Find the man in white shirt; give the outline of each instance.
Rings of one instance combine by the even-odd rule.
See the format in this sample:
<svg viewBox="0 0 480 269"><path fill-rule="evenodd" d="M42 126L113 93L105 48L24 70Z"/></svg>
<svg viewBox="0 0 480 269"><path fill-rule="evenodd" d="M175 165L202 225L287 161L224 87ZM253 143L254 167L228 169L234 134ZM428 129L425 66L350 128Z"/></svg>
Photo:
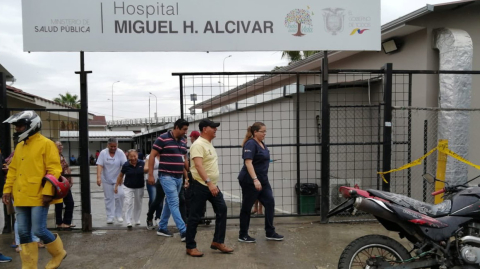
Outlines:
<svg viewBox="0 0 480 269"><path fill-rule="evenodd" d="M97 185L103 187L107 219L107 224L113 224L114 216L120 224L123 222L123 213L124 193L123 188L119 188L117 194L114 193L114 187L122 166L127 161L125 153L121 149L117 148L119 142L114 138L109 138L107 148L101 151L96 163L97 165Z"/></svg>

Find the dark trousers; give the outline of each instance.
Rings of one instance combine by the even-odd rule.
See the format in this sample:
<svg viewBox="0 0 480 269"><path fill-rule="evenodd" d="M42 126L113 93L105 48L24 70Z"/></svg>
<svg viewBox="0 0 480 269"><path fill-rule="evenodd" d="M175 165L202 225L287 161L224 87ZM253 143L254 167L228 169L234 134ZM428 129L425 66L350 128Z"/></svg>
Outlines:
<svg viewBox="0 0 480 269"><path fill-rule="evenodd" d="M55 208L56 224L58 225L65 224L69 225L73 222L72 221L74 206L74 202L71 190L70 190L65 198L63 198L63 203L55 204ZM63 204L65 204L65 211L62 219Z"/></svg>
<svg viewBox="0 0 480 269"><path fill-rule="evenodd" d="M250 222L251 210L257 198L261 204L262 203L265 208L265 226L266 236L272 236L275 232L275 227L273 226L274 212L275 203L272 190L270 184L267 182L262 184L262 190L260 191L256 190L252 180L239 180L240 185L242 189L242 205L240 215L240 229L239 236L242 237L248 235L248 231Z"/></svg>
<svg viewBox="0 0 480 269"><path fill-rule="evenodd" d="M190 210L192 202L192 187L191 189L190 187L185 190L185 202L186 212L185 210L187 221L188 219L190 214ZM190 172L188 173L189 179L189 184L191 187L194 181L195 181L192 176ZM202 219L205 217L206 209L206 205L205 203L204 208L203 214L201 217L201 219ZM202 220L201 221L200 219L200 224L202 221ZM185 223L187 223L186 221Z"/></svg>
<svg viewBox="0 0 480 269"><path fill-rule="evenodd" d="M190 187L192 192L191 204L190 209L190 214L188 220L186 240L186 249L192 249L196 248L196 243L195 238L198 224L204 212L204 206L207 200L211 203L216 216L215 229L213 242L224 243L226 231L227 209L226 203L225 203L222 192L219 192L216 197L212 195L208 187L201 184L194 180Z"/></svg>
<svg viewBox="0 0 480 269"><path fill-rule="evenodd" d="M187 224L186 204L185 193L186 192L184 187L182 186L181 190L179 194L179 208L181 216L185 224L186 222Z"/></svg>
<svg viewBox="0 0 480 269"><path fill-rule="evenodd" d="M161 212L163 208L163 204L165 196L165 194L162 186L159 179L155 183L156 191L156 195L154 201L149 205L149 209L147 215L147 219L149 220L153 220L153 215L157 209Z"/></svg>

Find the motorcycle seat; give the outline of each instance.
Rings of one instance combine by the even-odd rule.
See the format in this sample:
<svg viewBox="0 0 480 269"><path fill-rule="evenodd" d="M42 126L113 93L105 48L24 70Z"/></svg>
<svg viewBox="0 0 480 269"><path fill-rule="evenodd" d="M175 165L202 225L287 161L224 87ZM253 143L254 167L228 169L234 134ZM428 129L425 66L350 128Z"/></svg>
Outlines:
<svg viewBox="0 0 480 269"><path fill-rule="evenodd" d="M450 213L452 205L450 200L446 200L439 204L435 205L426 203L410 198L410 197L394 193L377 190L372 189L368 189L367 192L376 197L378 197L396 204L410 209L426 215L432 217L439 217L447 215Z"/></svg>

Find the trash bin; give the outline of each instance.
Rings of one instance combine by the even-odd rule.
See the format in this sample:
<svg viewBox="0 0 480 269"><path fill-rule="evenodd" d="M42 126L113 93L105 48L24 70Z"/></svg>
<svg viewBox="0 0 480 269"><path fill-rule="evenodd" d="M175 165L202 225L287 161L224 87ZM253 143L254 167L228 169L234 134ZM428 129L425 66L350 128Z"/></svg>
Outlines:
<svg viewBox="0 0 480 269"><path fill-rule="evenodd" d="M309 214L316 213L316 199L318 192L318 185L313 183L300 183L300 187L298 183L295 186L297 197L299 194L300 202L300 214Z"/></svg>

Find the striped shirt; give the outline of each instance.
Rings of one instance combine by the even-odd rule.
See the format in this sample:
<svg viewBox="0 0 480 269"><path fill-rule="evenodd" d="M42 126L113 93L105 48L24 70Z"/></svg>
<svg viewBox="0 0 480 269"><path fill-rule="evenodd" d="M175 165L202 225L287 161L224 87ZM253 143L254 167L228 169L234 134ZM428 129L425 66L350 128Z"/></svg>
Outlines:
<svg viewBox="0 0 480 269"><path fill-rule="evenodd" d="M178 141L172 136L172 131L168 131L158 137L153 146L153 148L160 154L159 171L161 173L171 174L176 177L180 177L183 173L185 162L185 156L187 153L187 142L185 138L183 138Z"/></svg>

